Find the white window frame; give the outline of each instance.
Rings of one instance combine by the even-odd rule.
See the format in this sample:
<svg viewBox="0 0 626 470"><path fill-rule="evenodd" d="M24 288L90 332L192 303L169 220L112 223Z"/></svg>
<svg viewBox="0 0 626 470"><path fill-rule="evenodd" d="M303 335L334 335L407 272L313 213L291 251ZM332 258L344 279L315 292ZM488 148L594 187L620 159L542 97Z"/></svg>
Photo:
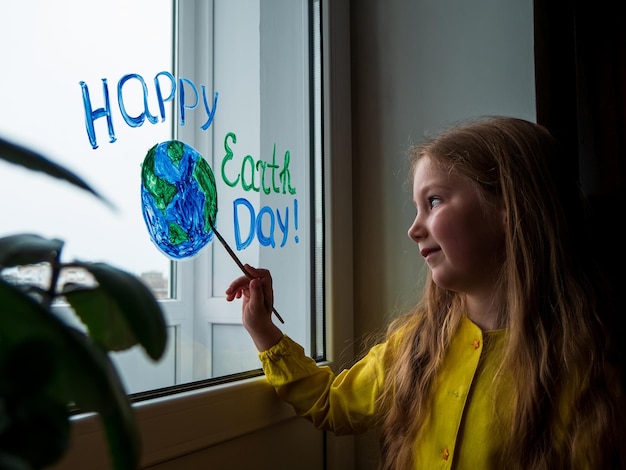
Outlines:
<svg viewBox="0 0 626 470"><path fill-rule="evenodd" d="M300 156L309 157L312 136L309 115L310 62L307 37L298 45L291 46L292 56L299 56L300 63L265 80L262 68L284 67L280 50L285 32L277 29L276 23L283 29L291 28L290 35L309 34L307 3L282 0L283 4L249 0L245 6L238 2L215 2L211 0L176 1L174 34L177 38L174 76L206 87L207 93L220 92L222 100L241 101L236 106L249 110L248 114L236 118L238 130L243 130L237 140L245 138L253 145L246 150L260 159L284 128L290 129L288 137L296 136L292 143ZM228 281L241 274L215 238L193 261L175 262L173 270L173 294L170 299L161 301L167 318L170 340L166 357L157 364L144 363L149 376L175 377L171 386L193 387L195 382L203 382L225 375L219 370L213 371L213 353L222 351L213 345L212 339L218 328L233 327L240 329L241 340L237 342L237 356L241 362L240 367L230 373L243 374L259 370L256 349L241 325L240 302L227 303L224 298L224 276L229 276ZM292 312L285 327L288 334L303 345L308 352L323 350L323 335L319 333L313 338L315 327L321 328L322 322L314 326L312 321L313 311L312 274L301 265L314 264L311 221L306 216L300 218L301 243L289 258L291 266L284 267L285 250L262 250L256 242L240 254L245 262L272 270L276 289L276 305L282 310ZM217 116L208 130L200 128L206 119L204 112L187 113L184 126L175 125L175 138L190 144L209 160L216 178L220 178L220 165L224 152L224 136L233 129L220 127L220 114L230 110L219 106ZM301 97L301 101L290 105L292 109L302 106L304 119L299 129L293 133L292 117L283 112L285 103L263 98L282 95L284 88L293 88L293 95ZM134 380L141 351L135 350L116 355L117 364L124 377L125 363L131 366L129 377ZM308 180L305 186L298 188L300 212L305 215L316 203L308 198L313 192ZM249 83L237 84L226 90L231 73L235 82L239 73L250 73L258 75L257 89L249 89ZM273 195L240 192L257 207L272 199ZM234 58L220 53L212 45L233 42L238 57ZM215 285L213 263L218 263L223 285ZM236 70L237 64L246 62L245 72ZM230 27L223 26L226 19L236 19ZM280 276L290 289L280 289ZM177 108L171 122L180 122ZM319 232L323 223L320 212L317 222ZM302 17L301 24L293 24L293 17ZM140 390L139 395L150 396L150 390ZM302 286L299 293L293 293L293 285ZM308 158L300 165L312 165ZM224 200L218 198L221 213ZM220 364L227 361L215 359Z"/></svg>

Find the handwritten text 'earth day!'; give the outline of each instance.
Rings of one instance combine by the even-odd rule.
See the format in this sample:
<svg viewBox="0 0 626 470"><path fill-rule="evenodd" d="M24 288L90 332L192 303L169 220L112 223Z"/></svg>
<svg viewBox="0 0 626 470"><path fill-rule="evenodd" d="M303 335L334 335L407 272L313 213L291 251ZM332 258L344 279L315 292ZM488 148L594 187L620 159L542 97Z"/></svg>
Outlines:
<svg viewBox="0 0 626 470"><path fill-rule="evenodd" d="M294 198L283 209L264 205L256 212L254 205L246 198L238 198L233 201L233 213L234 233L237 251L249 247L255 239L263 246L284 247L289 240L289 230L293 227L293 241L299 244L298 227L298 199L294 197L297 189L292 185L290 165L291 155L289 150L285 151L281 163L277 162L276 149L275 144L271 161L255 160L249 155L244 156L238 168L233 148L238 138L230 131L225 137L224 144L225 155L222 160L221 167L222 181L231 188L240 185L245 192L262 192L267 195L272 193L285 195ZM140 127L147 121L152 124L166 120L166 103L176 100L178 104L180 126L184 126L187 112L199 106L201 99L206 121L199 127L205 131L211 126L217 109L219 94L216 90L211 97L207 97L206 85L200 85L200 90L191 80L184 78L176 78L169 72L163 71L156 74L153 80L158 106L158 116L150 111L148 104L148 84L140 74L128 74L119 79L117 86L117 101L124 123L133 128ZM94 109L89 88L83 80L80 84L85 114L85 125L89 141L93 149L98 148L94 122L102 118L106 119L108 134L110 143L116 142L108 80L103 77L102 86L103 107ZM143 112L131 117L124 103L124 87L133 81L138 82L143 90ZM165 94L163 86L164 80L167 85Z"/></svg>

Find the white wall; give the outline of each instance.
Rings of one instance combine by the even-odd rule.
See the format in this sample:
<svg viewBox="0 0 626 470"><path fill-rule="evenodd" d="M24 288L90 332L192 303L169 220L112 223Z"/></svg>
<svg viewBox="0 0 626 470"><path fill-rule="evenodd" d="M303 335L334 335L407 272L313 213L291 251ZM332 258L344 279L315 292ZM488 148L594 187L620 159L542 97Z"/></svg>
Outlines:
<svg viewBox="0 0 626 470"><path fill-rule="evenodd" d="M406 184L406 149L428 132L455 121L482 114L508 114L535 120L532 0L358 0L351 3L352 40L353 158L355 245L355 301L358 325L355 333L362 334L381 325L387 315L414 301L416 278L422 264L418 253L406 233L414 215L409 188Z"/></svg>

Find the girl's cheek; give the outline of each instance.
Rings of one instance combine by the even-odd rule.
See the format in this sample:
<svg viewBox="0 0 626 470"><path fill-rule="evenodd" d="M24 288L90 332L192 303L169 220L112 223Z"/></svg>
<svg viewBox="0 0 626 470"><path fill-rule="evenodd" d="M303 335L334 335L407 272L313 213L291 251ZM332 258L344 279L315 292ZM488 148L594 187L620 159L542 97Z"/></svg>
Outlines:
<svg viewBox="0 0 626 470"><path fill-rule="evenodd" d="M431 233L435 238L440 238L444 237L449 230L448 224L446 220L445 213L439 212L432 215L428 225Z"/></svg>

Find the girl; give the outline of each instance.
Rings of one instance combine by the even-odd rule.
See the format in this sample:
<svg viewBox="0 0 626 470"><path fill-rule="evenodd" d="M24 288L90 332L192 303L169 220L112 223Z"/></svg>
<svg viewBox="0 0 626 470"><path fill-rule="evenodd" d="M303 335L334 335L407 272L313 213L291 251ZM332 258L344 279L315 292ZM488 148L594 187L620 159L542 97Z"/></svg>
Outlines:
<svg viewBox="0 0 626 470"><path fill-rule="evenodd" d="M582 210L576 184L558 176L565 163L553 138L543 127L519 118L489 117L454 128L411 149L415 219L407 234L416 242L429 270L423 296L415 310L391 323L385 341L373 347L364 358L335 376L329 367L320 367L272 323L273 289L269 271L247 267L254 280L238 277L226 291L227 301L242 297L243 323L258 348L266 377L280 396L319 428L342 434L380 427L381 469L453 468L462 469L606 469L623 468L624 435L620 378L610 365L611 353L608 331L608 307L603 305L589 251L590 243L579 220Z"/></svg>

